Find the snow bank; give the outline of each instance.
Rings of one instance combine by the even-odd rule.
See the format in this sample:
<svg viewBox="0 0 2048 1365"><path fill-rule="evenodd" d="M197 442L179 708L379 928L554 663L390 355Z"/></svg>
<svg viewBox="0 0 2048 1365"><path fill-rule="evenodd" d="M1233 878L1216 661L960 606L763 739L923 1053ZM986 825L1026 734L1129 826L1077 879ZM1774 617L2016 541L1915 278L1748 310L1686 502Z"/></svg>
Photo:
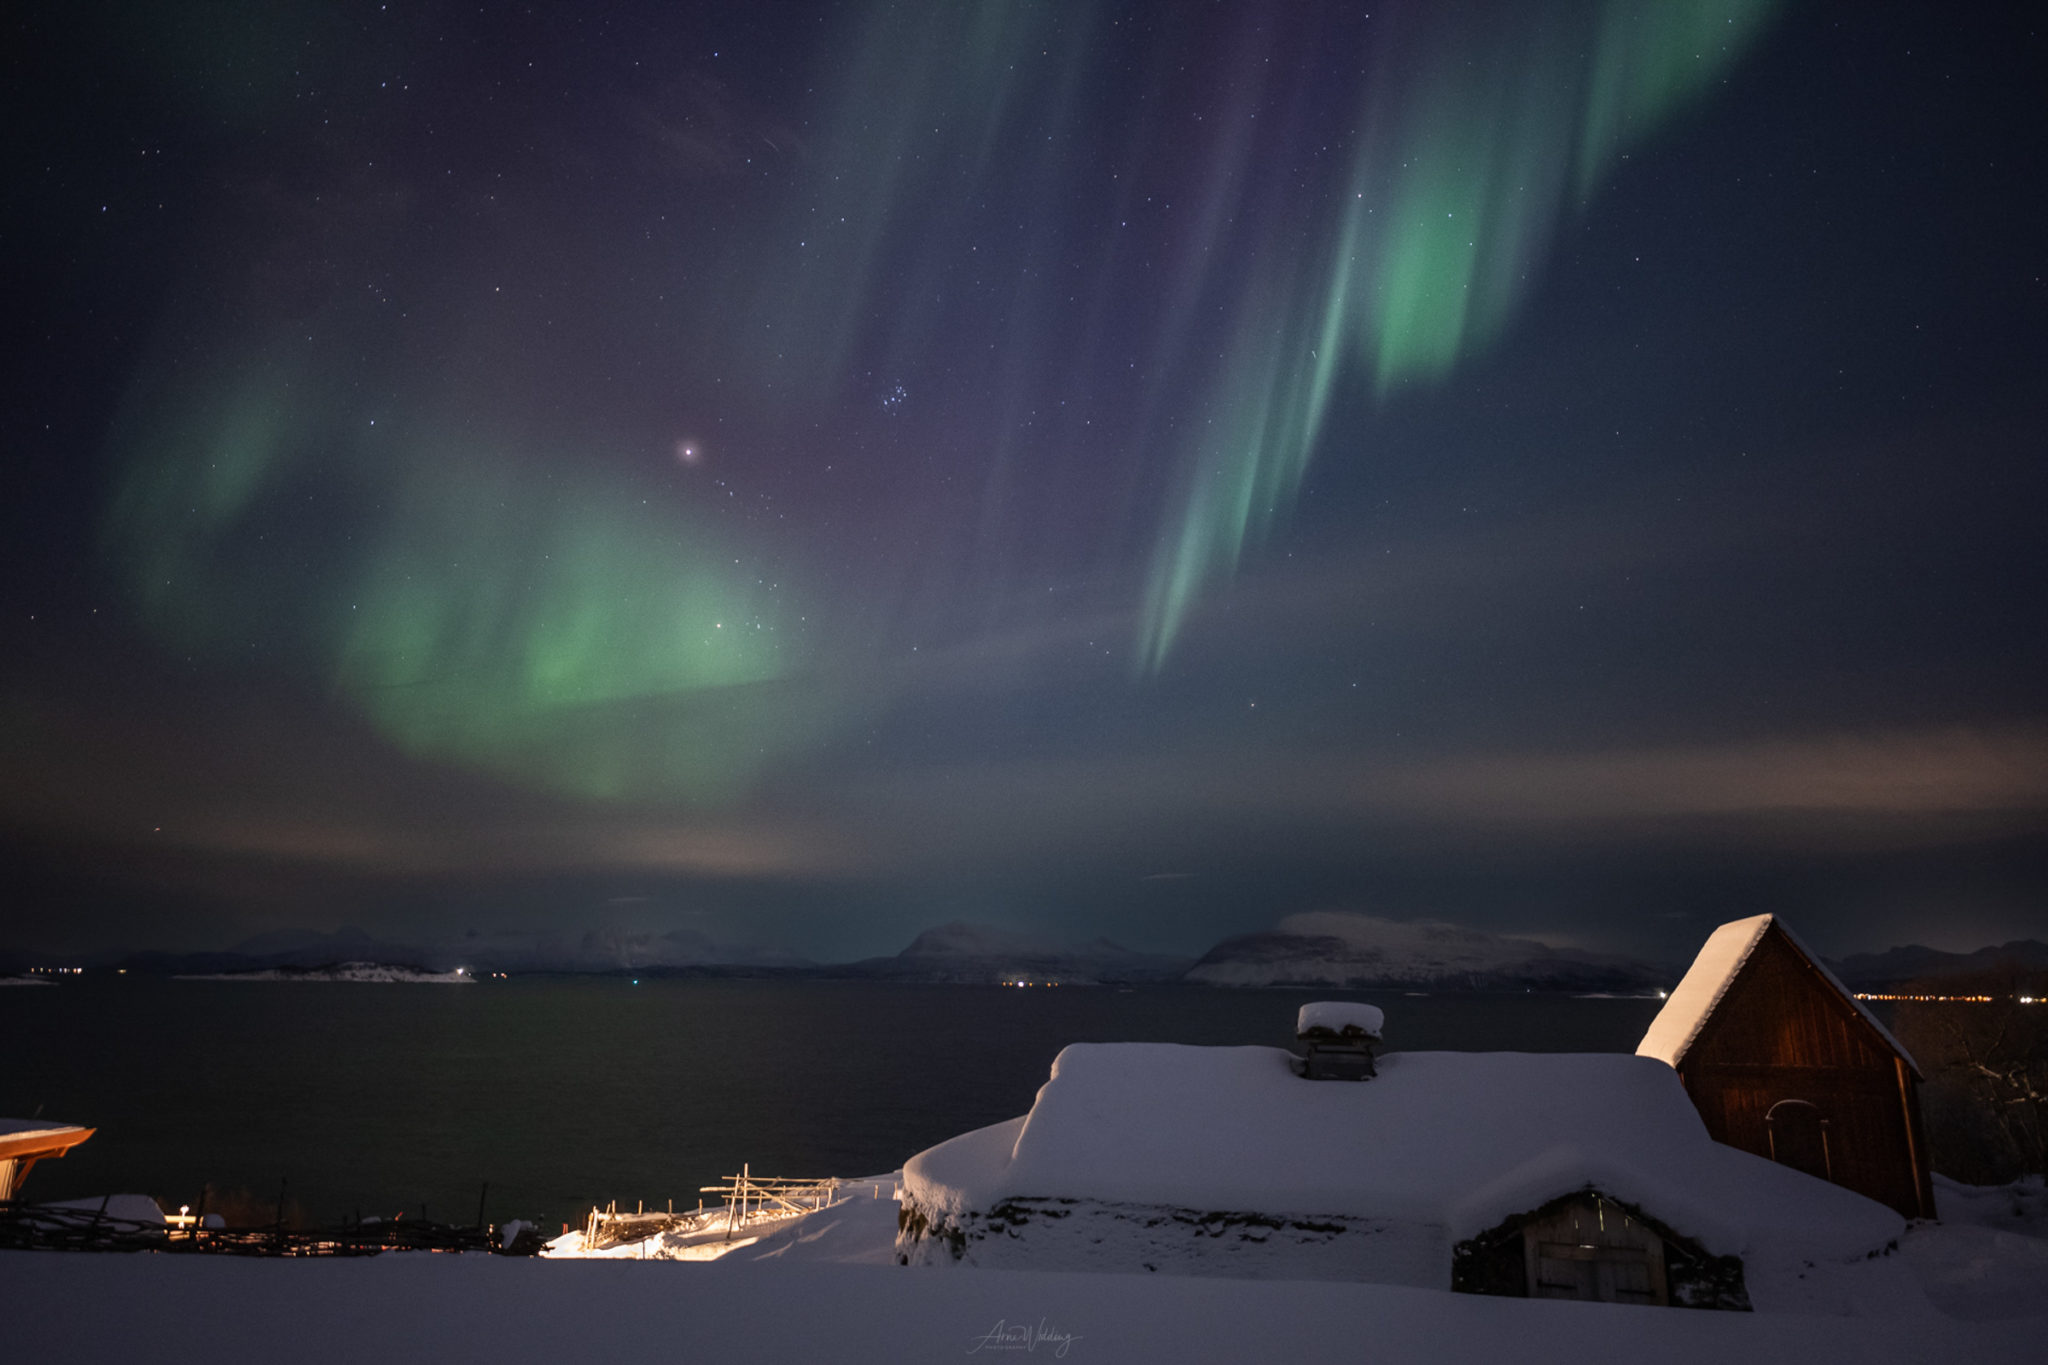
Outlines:
<svg viewBox="0 0 2048 1365"><path fill-rule="evenodd" d="M1384 1022L1383 1010L1369 1004L1346 1002L1314 1002L1302 1006L1298 1013L1297 1035L1305 1035L1316 1028L1342 1034L1347 1028L1353 1028L1373 1038L1382 1037Z"/></svg>
<svg viewBox="0 0 2048 1365"><path fill-rule="evenodd" d="M1482 1297L1378 1285L992 1271L926 1275L883 1266L721 1261L710 1264L554 1262L492 1256L392 1255L311 1262L200 1256L96 1256L0 1252L10 1357L26 1361L268 1362L287 1357L295 1364L487 1359L498 1365L558 1365L565 1361L844 1362L848 1365L917 1365L994 1357L986 1344L1020 1328L1039 1344L1013 1358L1156 1365L1211 1361L1436 1365L1446 1361L1514 1360L1519 1365L1581 1365L1588 1360L1642 1360L1664 1365L1875 1365L1948 1359L2018 1361L2038 1355L2042 1321L1956 1322L1939 1316L1878 1319L1679 1311L1613 1305Z"/></svg>
<svg viewBox="0 0 2048 1365"><path fill-rule="evenodd" d="M1818 1257L1861 1257L1901 1235L1905 1221L1874 1201L1711 1141L1672 1069L1648 1058L1602 1054L1394 1053L1382 1059L1377 1081L1352 1085L1313 1083L1294 1076L1285 1051L1258 1047L1204 1048L1164 1044L1071 1045L1060 1054L1029 1115L939 1144L905 1163L904 1203L935 1225L1019 1199L1067 1199L1182 1209L1371 1219L1435 1229L1448 1266L1449 1245L1588 1184L1641 1208L1716 1254L1744 1255L1765 1242L1784 1244Z"/></svg>
<svg viewBox="0 0 2048 1365"><path fill-rule="evenodd" d="M2032 1175L2008 1185L1985 1187L1964 1185L1937 1174L1933 1178L1941 1221L1913 1223L1903 1246L1904 1258L1930 1301L1948 1316L1979 1321L2048 1316L2048 1181Z"/></svg>
<svg viewBox="0 0 2048 1365"><path fill-rule="evenodd" d="M1006 1175L1028 1115L965 1133L912 1157L904 1168L904 1196L930 1212L954 1214L990 1207L1006 1193Z"/></svg>

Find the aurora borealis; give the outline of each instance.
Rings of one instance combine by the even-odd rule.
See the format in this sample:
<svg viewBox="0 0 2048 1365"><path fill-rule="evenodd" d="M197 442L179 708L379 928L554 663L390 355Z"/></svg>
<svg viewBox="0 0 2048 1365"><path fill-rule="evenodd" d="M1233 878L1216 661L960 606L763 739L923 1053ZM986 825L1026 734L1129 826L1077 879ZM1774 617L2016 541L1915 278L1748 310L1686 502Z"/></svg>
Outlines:
<svg viewBox="0 0 2048 1365"><path fill-rule="evenodd" d="M470 9L430 4L223 4L33 9L18 34L8 209L20 484L10 510L5 836L20 879L81 907L74 922L9 925L19 944L222 938L284 925L669 922L812 954L885 950L922 924L969 917L1179 949L1304 908L1428 914L1651 951L1738 901L1804 907L1829 946L2023 933L2040 924L2048 765L2038 613L2043 291L2039 39L2022 16L1762 0L1337 5L1093 0Z"/></svg>

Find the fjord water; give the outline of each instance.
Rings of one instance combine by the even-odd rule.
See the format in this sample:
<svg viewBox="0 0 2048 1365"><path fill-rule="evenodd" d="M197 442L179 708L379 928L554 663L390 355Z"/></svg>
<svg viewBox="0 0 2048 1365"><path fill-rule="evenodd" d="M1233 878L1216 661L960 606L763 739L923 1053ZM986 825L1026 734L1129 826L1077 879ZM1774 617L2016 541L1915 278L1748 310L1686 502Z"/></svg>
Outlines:
<svg viewBox="0 0 2048 1365"><path fill-rule="evenodd" d="M172 1206L200 1201L267 1222L280 1201L307 1222L399 1213L468 1224L488 1181L486 1220L576 1221L596 1201L694 1206L698 1188L749 1163L757 1175L873 1175L944 1138L1025 1112L1060 1048L1071 1042L1134 1041L1291 1046L1296 1009L1314 998L1362 998L1387 1010L1388 1046L1398 1049L1631 1052L1660 1004L1654 999L1104 987L1016 988L854 982L531 977L461 986L191 981L90 975L55 987L0 990L0 1037L6 1040L0 1115L86 1124L100 1131L66 1158L37 1166L23 1194L36 1200L145 1192Z"/></svg>

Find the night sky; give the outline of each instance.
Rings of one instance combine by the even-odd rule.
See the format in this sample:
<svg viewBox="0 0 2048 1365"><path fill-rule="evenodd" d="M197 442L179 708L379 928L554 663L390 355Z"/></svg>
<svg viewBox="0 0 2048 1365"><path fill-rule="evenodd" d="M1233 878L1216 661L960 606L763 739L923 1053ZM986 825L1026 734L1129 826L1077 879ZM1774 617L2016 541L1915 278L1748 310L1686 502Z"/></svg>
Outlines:
<svg viewBox="0 0 2048 1365"><path fill-rule="evenodd" d="M213 947L265 930L351 926L412 940L490 930L677 929L829 959L894 951L921 927L958 918L1184 953L1310 908L1434 918L1681 961L1720 920L1779 910L1825 952L2048 935L2048 117L2048 57L2034 6L1747 0L1342 4L1110 0L800 4L163 4L14 6L5 25L6 464L0 617L0 948Z"/></svg>

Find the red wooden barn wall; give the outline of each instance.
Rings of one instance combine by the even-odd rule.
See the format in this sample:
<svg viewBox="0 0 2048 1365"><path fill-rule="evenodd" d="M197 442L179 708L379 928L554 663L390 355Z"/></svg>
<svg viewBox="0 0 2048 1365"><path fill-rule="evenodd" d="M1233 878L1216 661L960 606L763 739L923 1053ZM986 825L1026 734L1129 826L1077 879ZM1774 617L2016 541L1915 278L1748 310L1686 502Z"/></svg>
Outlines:
<svg viewBox="0 0 2048 1365"><path fill-rule="evenodd" d="M1832 1180L1915 1218L1935 1213L1918 1115L1917 1081L1878 1031L1847 1002L1774 924L1767 930L1677 1068L1713 1139L1769 1158L1772 1146L1764 1117L1781 1100L1805 1100L1827 1118Z"/></svg>

